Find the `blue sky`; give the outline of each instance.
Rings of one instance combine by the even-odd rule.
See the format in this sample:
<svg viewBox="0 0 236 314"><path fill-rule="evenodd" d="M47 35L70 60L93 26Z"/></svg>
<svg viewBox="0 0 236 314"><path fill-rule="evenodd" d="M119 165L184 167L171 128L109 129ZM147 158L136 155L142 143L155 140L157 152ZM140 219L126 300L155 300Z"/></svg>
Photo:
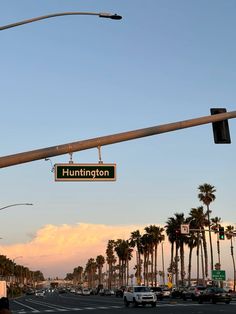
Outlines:
<svg viewBox="0 0 236 314"><path fill-rule="evenodd" d="M0 20L2 25L46 14L71 11L108 12L122 14L123 20L117 21L90 16L71 16L54 18L14 28L0 32L1 42L1 57L0 61L1 77L1 152L2 156L100 136L209 115L211 107L225 107L229 111L235 110L236 94L235 84L236 76L235 10L236 4L235 0L150 0L146 1L136 0L123 1L103 0L62 0L58 1L2 0L0 6ZM187 215L192 207L200 206L197 187L205 182L216 186L216 199L212 207L212 215L221 217L223 222L235 224L235 134L236 126L234 120L229 120L232 145L214 145L211 124L108 146L102 148L102 158L104 162L117 164L117 181L104 183L67 182L63 183L55 182L50 163L43 160L1 169L1 207L14 203L31 202L34 206L12 207L1 212L1 244L6 246L29 241L34 237L38 230L48 224L59 226L63 224L74 225L81 222L90 224L125 225L165 224L166 220L176 212L183 212ZM73 162L98 162L97 148L73 154ZM69 154L51 158L53 164L69 161Z"/></svg>

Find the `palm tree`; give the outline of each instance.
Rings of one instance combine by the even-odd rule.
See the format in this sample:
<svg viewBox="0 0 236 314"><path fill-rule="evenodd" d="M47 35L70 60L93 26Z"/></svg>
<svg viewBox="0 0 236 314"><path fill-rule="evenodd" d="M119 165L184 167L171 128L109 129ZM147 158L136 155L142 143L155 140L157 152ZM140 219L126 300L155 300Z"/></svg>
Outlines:
<svg viewBox="0 0 236 314"><path fill-rule="evenodd" d="M178 266L179 258L180 260L181 271L180 272L182 284L183 286L185 274L184 255L184 244L186 243L187 239L186 235L182 235L180 232L181 224L187 223L183 213L175 213L175 217L172 217L168 218L166 229L167 234L170 241L171 240L174 244L175 242L175 255L174 259L172 256L172 259L170 269L175 275L176 286L178 287L179 283L179 273ZM173 245L172 250L174 250L174 246ZM180 258L178 255L180 251Z"/></svg>
<svg viewBox="0 0 236 314"><path fill-rule="evenodd" d="M73 280L74 284L82 284L82 280L83 268L82 266L77 266L79 267L74 268L73 273Z"/></svg>
<svg viewBox="0 0 236 314"><path fill-rule="evenodd" d="M158 244L162 242L164 240L164 236L162 233L164 230L164 228L159 227L155 225L149 225L151 226L147 227L144 228L146 232L150 235L150 238L152 242L152 245L154 249L154 270L155 286L157 286L157 273L158 275L157 268L157 254ZM153 248L151 253L152 271L152 277L151 275L152 281L152 287L153 285Z"/></svg>
<svg viewBox="0 0 236 314"><path fill-rule="evenodd" d="M114 240L109 240L107 245L106 252L106 260L108 264L108 288L111 289L112 283L114 276L114 266L116 262L116 258L114 254L115 242Z"/></svg>
<svg viewBox="0 0 236 314"><path fill-rule="evenodd" d="M148 284L150 280L151 282L151 286L153 286L154 272L154 238L154 230L152 225L148 227L145 227L144 229L146 232L148 240L149 245L148 246L149 249L148 252L150 255L150 260L148 264L149 266L150 264L150 271L151 272L147 271L148 275ZM156 275L155 276L156 278Z"/></svg>
<svg viewBox="0 0 236 314"><path fill-rule="evenodd" d="M171 252L170 261L170 265L168 269L168 271L170 274L169 278L173 278L174 273L175 275L174 258L174 248L176 237L176 223L174 217L169 217L166 223L165 230L166 228L166 233L168 237L168 239L171 244Z"/></svg>
<svg viewBox="0 0 236 314"><path fill-rule="evenodd" d="M231 254L233 265L234 280L233 285L233 290L235 293L236 277L235 260L234 257L233 242L232 238L233 238L235 234L234 230L234 226L230 225L226 226L226 236L229 241L230 239L231 247Z"/></svg>
<svg viewBox="0 0 236 314"><path fill-rule="evenodd" d="M130 242L130 246L134 248L135 247L137 248L136 263L137 261L136 268L136 275L135 273L137 283L140 285L141 285L142 278L141 274L142 270L142 265L141 254L143 253L141 239L142 238L141 234L139 230L137 230L132 232L131 233Z"/></svg>
<svg viewBox="0 0 236 314"><path fill-rule="evenodd" d="M192 232L188 235L187 240L187 244L189 248L189 252L188 267L188 286L190 286L191 280L191 274L192 258L192 253L194 248L197 247L198 241L198 237L197 237L195 232Z"/></svg>
<svg viewBox="0 0 236 314"><path fill-rule="evenodd" d="M129 271L129 261L131 260L132 256L132 250L133 250L130 245L129 240L118 239L115 243L115 250L117 254L119 261L119 271L120 285L128 285Z"/></svg>
<svg viewBox="0 0 236 314"><path fill-rule="evenodd" d="M211 222L212 222L211 226L211 230L213 230L217 235L217 247L218 261L219 265L221 265L220 252L220 248L219 233L219 229L221 226L220 221L221 223L221 218L219 217L214 217L216 218L211 218Z"/></svg>
<svg viewBox="0 0 236 314"><path fill-rule="evenodd" d="M149 281L149 273L150 257L150 253L151 253L153 249L152 238L149 233L146 233L142 235L141 241L143 253L144 259L143 269L143 273L144 285L148 285Z"/></svg>
<svg viewBox="0 0 236 314"><path fill-rule="evenodd" d="M100 255L99 254L96 258L96 262L98 270L98 284L100 285L102 282L102 270L104 263L105 265L105 260L104 256Z"/></svg>
<svg viewBox="0 0 236 314"><path fill-rule="evenodd" d="M200 192L198 195L199 200L204 203L207 207L207 212L209 231L210 250L211 258L211 270L213 270L213 265L214 263L213 258L213 254L212 241L210 227L210 212L209 206L215 199L216 198L214 194L216 191L215 187L209 184L205 183L201 185L200 184L198 188Z"/></svg>
<svg viewBox="0 0 236 314"><path fill-rule="evenodd" d="M88 285L90 288L94 288L95 275L96 273L97 267L96 260L95 262L94 258L90 258L87 262L84 273L85 273L86 277L87 277Z"/></svg>
<svg viewBox="0 0 236 314"><path fill-rule="evenodd" d="M190 224L190 229L196 230L197 238L197 277L199 281L199 248L201 243L200 240L202 241L203 245L204 254L205 260L205 272L204 270L202 271L203 275L203 281L205 276L208 277L208 261L207 244L206 240L205 231L204 229L207 224L208 226L207 212L204 212L204 209L201 205L200 207L194 208L191 209L189 214Z"/></svg>
<svg viewBox="0 0 236 314"><path fill-rule="evenodd" d="M184 246L187 242L187 238L185 234L181 234L180 232L177 233L176 242L176 248L178 245L180 252L180 274L181 278L182 286L184 285L185 272L184 253ZM183 213L175 213L177 228L178 226L178 231L181 229L181 225L186 223L186 220ZM178 287L178 283L177 281L177 285Z"/></svg>

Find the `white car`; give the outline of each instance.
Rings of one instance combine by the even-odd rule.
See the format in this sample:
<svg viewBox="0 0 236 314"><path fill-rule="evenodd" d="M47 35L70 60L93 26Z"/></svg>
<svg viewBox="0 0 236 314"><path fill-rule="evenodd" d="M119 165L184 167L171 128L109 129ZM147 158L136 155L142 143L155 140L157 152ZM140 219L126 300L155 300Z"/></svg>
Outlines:
<svg viewBox="0 0 236 314"><path fill-rule="evenodd" d="M90 295L90 290L88 288L84 288L83 290L82 288L82 295L85 295L83 296L87 295L86 296L89 295Z"/></svg>
<svg viewBox="0 0 236 314"><path fill-rule="evenodd" d="M149 287L145 286L130 286L132 287L127 287L127 288L124 292L123 298L125 306L128 307L131 302L132 304L133 302L134 306L150 304L153 308L154 307L156 306L157 298L155 293L151 292L151 290Z"/></svg>
<svg viewBox="0 0 236 314"><path fill-rule="evenodd" d="M35 296L38 296L43 297L45 295L45 291L43 290L36 290L35 292Z"/></svg>

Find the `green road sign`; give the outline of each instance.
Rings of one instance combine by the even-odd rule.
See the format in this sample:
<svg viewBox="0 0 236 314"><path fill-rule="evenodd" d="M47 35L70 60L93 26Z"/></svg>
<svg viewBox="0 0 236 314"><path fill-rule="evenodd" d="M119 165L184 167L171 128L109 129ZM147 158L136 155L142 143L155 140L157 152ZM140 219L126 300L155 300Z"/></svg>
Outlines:
<svg viewBox="0 0 236 314"><path fill-rule="evenodd" d="M70 163L68 164L64 163L62 164L55 164L54 170L55 174L55 181L115 181L116 179L116 164L80 164Z"/></svg>
<svg viewBox="0 0 236 314"><path fill-rule="evenodd" d="M227 280L226 279L226 277L225 270L212 270L212 280L221 281Z"/></svg>

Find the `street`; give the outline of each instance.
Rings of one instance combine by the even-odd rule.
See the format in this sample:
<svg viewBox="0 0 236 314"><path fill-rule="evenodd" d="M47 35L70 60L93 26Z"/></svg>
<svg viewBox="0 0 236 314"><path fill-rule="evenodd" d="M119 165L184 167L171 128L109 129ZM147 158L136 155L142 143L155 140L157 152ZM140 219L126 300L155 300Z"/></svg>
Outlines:
<svg viewBox="0 0 236 314"><path fill-rule="evenodd" d="M91 311L98 313L132 313L136 312L141 313L161 313L176 314L180 313L183 314L191 312L191 314L206 314L226 313L228 314L236 312L236 302L232 301L229 305L221 303L215 304L205 303L207 304L199 304L196 302L189 301L185 302L181 300L174 300L168 299L158 302L157 307L153 308L149 306L142 307L142 306L136 308L131 305L127 309L123 304L122 298L117 298L114 296L93 296L95 295L85 296L77 295L70 293L61 294L51 293L52 294L47 294L43 297L38 297L29 295L18 298L14 300L10 300L10 306L12 313L20 314L29 313L51 313L62 312L73 313L77 312L84 313Z"/></svg>

